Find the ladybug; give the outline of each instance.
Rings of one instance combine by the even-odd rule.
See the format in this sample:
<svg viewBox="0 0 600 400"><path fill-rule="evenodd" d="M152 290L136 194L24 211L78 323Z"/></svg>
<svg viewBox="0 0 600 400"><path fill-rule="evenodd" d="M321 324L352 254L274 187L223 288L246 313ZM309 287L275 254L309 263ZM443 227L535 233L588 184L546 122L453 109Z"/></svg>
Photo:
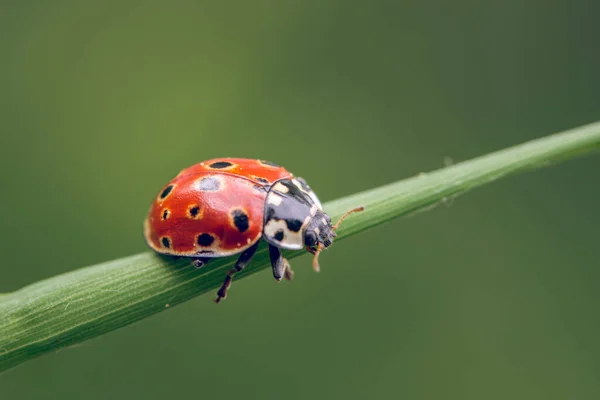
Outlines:
<svg viewBox="0 0 600 400"><path fill-rule="evenodd" d="M305 181L278 165L269 161L238 158L220 158L201 162L183 170L162 189L154 200L144 223L144 234L147 244L155 251L162 254L190 258L196 267L202 267L209 259L240 254L234 268L228 272L216 298L217 303L226 298L233 276L249 263L262 239L267 241L274 278L279 282L282 278L291 279L293 274L288 262L282 255L281 249L299 250L305 249L314 255L313 268L319 270L318 257L320 252L331 245L337 228L344 218L353 212L362 211L362 207L350 210L333 226L329 216L324 212L320 201Z"/></svg>

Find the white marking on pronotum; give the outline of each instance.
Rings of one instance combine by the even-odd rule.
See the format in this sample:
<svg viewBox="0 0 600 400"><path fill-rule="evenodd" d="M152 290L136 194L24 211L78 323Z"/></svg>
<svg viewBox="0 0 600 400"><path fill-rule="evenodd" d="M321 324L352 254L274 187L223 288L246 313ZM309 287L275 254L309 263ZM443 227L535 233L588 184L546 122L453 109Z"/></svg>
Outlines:
<svg viewBox="0 0 600 400"><path fill-rule="evenodd" d="M293 232L289 230L285 221L284 220L280 220L270 219L264 227L264 232L265 236L274 241L277 242L274 237L278 231L284 231L284 239L279 243L283 248L295 250L299 250L303 248L303 244L302 229L298 232Z"/></svg>
<svg viewBox="0 0 600 400"><path fill-rule="evenodd" d="M318 209L322 210L323 209L322 205L316 194L312 191L307 192L307 193L313 201L318 208Z"/></svg>
<svg viewBox="0 0 600 400"><path fill-rule="evenodd" d="M282 196L281 196L273 192L269 194L267 201L268 204L271 204L277 206L281 205L281 204L283 200Z"/></svg>
<svg viewBox="0 0 600 400"><path fill-rule="evenodd" d="M305 190L302 184L298 180L294 178L293 180L292 178L292 183L302 191L307 192L307 190Z"/></svg>
<svg viewBox="0 0 600 400"><path fill-rule="evenodd" d="M289 192L289 188L285 186L285 185L280 182L278 183L276 183L273 187L273 189L278 191L282 193L287 193Z"/></svg>
<svg viewBox="0 0 600 400"><path fill-rule="evenodd" d="M268 237L273 239L277 231L282 230L283 230L285 234L288 230L287 225L284 220L279 220L271 219L265 224L264 229L264 234Z"/></svg>
<svg viewBox="0 0 600 400"><path fill-rule="evenodd" d="M322 210L323 209L322 205L320 201L314 192L310 189L305 188L301 182L296 179L292 179L292 183L301 190L301 191L305 193L310 197L314 204L316 204L318 208Z"/></svg>

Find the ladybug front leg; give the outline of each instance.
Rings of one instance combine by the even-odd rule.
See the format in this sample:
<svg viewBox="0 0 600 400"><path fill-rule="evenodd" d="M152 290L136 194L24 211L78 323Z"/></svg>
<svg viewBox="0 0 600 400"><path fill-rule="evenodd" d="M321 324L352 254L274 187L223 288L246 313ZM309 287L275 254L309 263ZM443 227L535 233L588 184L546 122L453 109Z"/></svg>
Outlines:
<svg viewBox="0 0 600 400"><path fill-rule="evenodd" d="M279 248L275 246L269 244L269 250L270 258L272 266L273 274L274 278L279 282L283 277L287 280L292 280L294 274L287 259L284 258Z"/></svg>
<svg viewBox="0 0 600 400"><path fill-rule="evenodd" d="M259 242L258 240L255 244L243 252L237 261L235 267L228 272L226 277L221 287L217 293L217 298L215 299L215 303L219 303L223 299L227 298L227 292L231 285L232 280L235 274L240 271L249 263L251 259L254 255L257 249Z"/></svg>

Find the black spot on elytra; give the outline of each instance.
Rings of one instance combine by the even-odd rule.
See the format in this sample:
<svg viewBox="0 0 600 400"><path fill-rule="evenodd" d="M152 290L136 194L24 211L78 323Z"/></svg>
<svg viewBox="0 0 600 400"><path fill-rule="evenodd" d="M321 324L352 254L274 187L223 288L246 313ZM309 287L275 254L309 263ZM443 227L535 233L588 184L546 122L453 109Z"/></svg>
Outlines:
<svg viewBox="0 0 600 400"><path fill-rule="evenodd" d="M207 233L202 233L197 237L197 241L198 245L203 246L210 246L214 241L214 237L211 235Z"/></svg>
<svg viewBox="0 0 600 400"><path fill-rule="evenodd" d="M248 215L243 211L238 209L231 211L231 214L233 218L233 222L236 228L241 232L245 232L249 227L249 220Z"/></svg>
<svg viewBox="0 0 600 400"><path fill-rule="evenodd" d="M274 239L278 241L282 241L284 238L284 232L283 230L279 230L275 233L274 238Z"/></svg>
<svg viewBox="0 0 600 400"><path fill-rule="evenodd" d="M192 218L196 218L198 216L200 209L201 208L197 205L196 205L189 208L189 214Z"/></svg>
<svg viewBox="0 0 600 400"><path fill-rule="evenodd" d="M209 165L210 168L217 169L223 169L232 166L233 164L229 162L223 161L217 161L219 162L215 162Z"/></svg>
<svg viewBox="0 0 600 400"><path fill-rule="evenodd" d="M171 247L171 243L169 238L165 236L166 237L162 237L161 240L162 245L166 248L170 248Z"/></svg>
<svg viewBox="0 0 600 400"><path fill-rule="evenodd" d="M164 220L168 219L168 218L170 215L170 211L168 209L164 209L162 216L163 221Z"/></svg>
<svg viewBox="0 0 600 400"><path fill-rule="evenodd" d="M301 221L297 219L288 219L285 221L287 225L288 229L294 232L298 232L301 229L302 225L302 221Z"/></svg>
<svg viewBox="0 0 600 400"><path fill-rule="evenodd" d="M161 199L165 199L171 192L173 189L173 185L169 185L161 192L160 197Z"/></svg>
<svg viewBox="0 0 600 400"><path fill-rule="evenodd" d="M279 167L281 166L273 162L265 160L260 160L260 163L264 165L275 167Z"/></svg>
<svg viewBox="0 0 600 400"><path fill-rule="evenodd" d="M198 186L200 190L205 191L216 191L220 190L221 184L219 180L213 177L204 177L206 178L202 178Z"/></svg>

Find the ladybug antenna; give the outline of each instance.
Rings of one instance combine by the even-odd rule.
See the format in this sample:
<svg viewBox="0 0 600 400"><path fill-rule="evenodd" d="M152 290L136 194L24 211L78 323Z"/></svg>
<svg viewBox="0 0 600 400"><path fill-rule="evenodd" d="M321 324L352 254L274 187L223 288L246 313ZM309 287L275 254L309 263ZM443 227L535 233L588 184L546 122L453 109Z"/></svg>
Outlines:
<svg viewBox="0 0 600 400"><path fill-rule="evenodd" d="M337 230L342 222L351 214L357 212L363 211L365 207L361 206L356 208L352 209L347 212L338 220L336 224L332 226L332 235L335 236L335 230ZM313 262L313 268L315 272L320 272L320 267L318 261L319 255L324 248L324 243L319 243L316 250L312 251L314 255Z"/></svg>
<svg viewBox="0 0 600 400"><path fill-rule="evenodd" d="M314 252L313 264L313 268L315 272L319 272L320 271L320 267L318 262L318 258L321 251L323 250L324 246L322 243L319 243L316 250Z"/></svg>
<svg viewBox="0 0 600 400"><path fill-rule="evenodd" d="M337 222L336 224L332 226L332 230L334 231L338 229L342 222L351 214L356 212L360 212L364 210L364 206L361 206L350 210L343 215Z"/></svg>

